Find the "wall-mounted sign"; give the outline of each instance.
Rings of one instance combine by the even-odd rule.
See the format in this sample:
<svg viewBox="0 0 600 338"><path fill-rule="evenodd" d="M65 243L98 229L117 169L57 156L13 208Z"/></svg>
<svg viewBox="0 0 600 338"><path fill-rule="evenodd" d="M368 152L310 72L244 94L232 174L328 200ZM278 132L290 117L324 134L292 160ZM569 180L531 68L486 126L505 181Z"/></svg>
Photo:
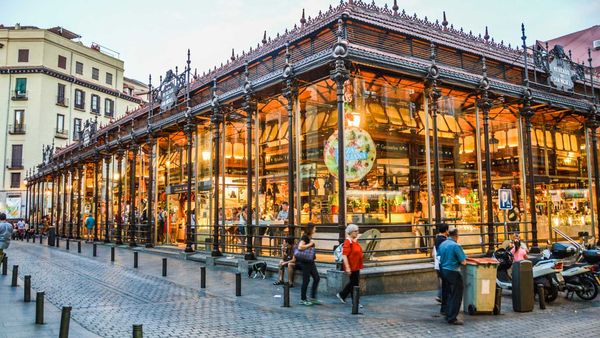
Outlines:
<svg viewBox="0 0 600 338"><path fill-rule="evenodd" d="M184 83L182 76L186 73L184 73L178 76L174 74L172 70L169 70L161 83L157 94L160 105L161 111L167 110L174 106L177 101L177 94Z"/></svg>
<svg viewBox="0 0 600 338"><path fill-rule="evenodd" d="M550 75L550 81L559 89L567 91L572 89L574 85L572 78L573 75L570 62L564 60L559 58L555 58L549 63Z"/></svg>
<svg viewBox="0 0 600 338"><path fill-rule="evenodd" d="M6 215L8 219L13 219L20 218L21 216L21 197L7 197L6 200Z"/></svg>
<svg viewBox="0 0 600 338"><path fill-rule="evenodd" d="M364 130L357 127L348 127L345 131L344 139L345 147L344 151L345 165L345 177L347 182L355 182L360 180L371 170L376 158L376 147L369 133ZM338 133L336 130L325 143L324 152L324 161L330 173L337 177L338 175Z"/></svg>
<svg viewBox="0 0 600 338"><path fill-rule="evenodd" d="M572 61L570 57L565 52L562 46L556 44L552 49L548 50L541 45L537 45L533 50L533 59L536 66L544 70L548 75L548 85L552 86L560 90L567 91L572 91L574 87L574 80L582 80L584 77L584 69L582 65Z"/></svg>

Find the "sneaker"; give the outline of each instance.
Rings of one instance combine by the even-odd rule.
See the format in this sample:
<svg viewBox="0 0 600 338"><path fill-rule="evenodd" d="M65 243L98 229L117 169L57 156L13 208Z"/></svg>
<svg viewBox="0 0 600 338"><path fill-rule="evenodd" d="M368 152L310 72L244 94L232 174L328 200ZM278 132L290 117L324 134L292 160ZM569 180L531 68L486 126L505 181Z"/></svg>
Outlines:
<svg viewBox="0 0 600 338"><path fill-rule="evenodd" d="M346 304L346 301L341 297L339 293L337 293L336 296L340 301L341 303Z"/></svg>
<svg viewBox="0 0 600 338"><path fill-rule="evenodd" d="M285 283L282 281L277 281L272 284L274 285L282 285Z"/></svg>
<svg viewBox="0 0 600 338"><path fill-rule="evenodd" d="M310 302L311 304L316 305L321 305L323 304L320 300L316 299L311 299Z"/></svg>
<svg viewBox="0 0 600 338"><path fill-rule="evenodd" d="M299 304L302 305L308 306L312 306L314 304L310 301L306 300L301 300Z"/></svg>
<svg viewBox="0 0 600 338"><path fill-rule="evenodd" d="M451 325L463 325L463 322L459 320L455 320L453 321L452 321L447 322Z"/></svg>
<svg viewBox="0 0 600 338"><path fill-rule="evenodd" d="M443 302L442 301L440 297L436 297L435 300L439 303Z"/></svg>

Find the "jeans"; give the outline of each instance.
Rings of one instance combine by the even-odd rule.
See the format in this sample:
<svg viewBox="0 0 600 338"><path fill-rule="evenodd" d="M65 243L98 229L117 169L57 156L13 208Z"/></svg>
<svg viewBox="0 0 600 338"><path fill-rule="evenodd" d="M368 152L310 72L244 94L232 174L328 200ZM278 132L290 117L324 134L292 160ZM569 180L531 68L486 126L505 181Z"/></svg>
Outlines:
<svg viewBox="0 0 600 338"><path fill-rule="evenodd" d="M442 299L442 278L440 270L435 270L436 272L437 277L438 287L437 297L441 299Z"/></svg>
<svg viewBox="0 0 600 338"><path fill-rule="evenodd" d="M356 271L352 271L349 277L350 280L339 294L341 298L345 300L349 294L352 298L353 296L353 287L355 286L359 286L360 269Z"/></svg>
<svg viewBox="0 0 600 338"><path fill-rule="evenodd" d="M446 312L446 318L449 323L455 322L461 306L463 293L463 287L464 287L461 273L457 271L443 269L441 270L442 278L442 312Z"/></svg>
<svg viewBox="0 0 600 338"><path fill-rule="evenodd" d="M316 298L318 286L320 279L315 262L313 261L311 262L297 262L297 265L300 265L302 273L301 300L307 300L307 292L309 280L311 276L313 280L311 292L311 298Z"/></svg>

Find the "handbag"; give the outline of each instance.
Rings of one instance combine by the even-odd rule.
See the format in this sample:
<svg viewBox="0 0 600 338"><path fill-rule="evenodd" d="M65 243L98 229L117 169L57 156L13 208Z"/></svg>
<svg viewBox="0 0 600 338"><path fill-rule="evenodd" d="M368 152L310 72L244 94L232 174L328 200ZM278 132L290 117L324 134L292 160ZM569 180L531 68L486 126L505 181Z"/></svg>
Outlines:
<svg viewBox="0 0 600 338"><path fill-rule="evenodd" d="M315 250L314 246L311 247L304 250L300 250L296 244L294 247L294 255L298 261L303 262L313 262L315 259Z"/></svg>

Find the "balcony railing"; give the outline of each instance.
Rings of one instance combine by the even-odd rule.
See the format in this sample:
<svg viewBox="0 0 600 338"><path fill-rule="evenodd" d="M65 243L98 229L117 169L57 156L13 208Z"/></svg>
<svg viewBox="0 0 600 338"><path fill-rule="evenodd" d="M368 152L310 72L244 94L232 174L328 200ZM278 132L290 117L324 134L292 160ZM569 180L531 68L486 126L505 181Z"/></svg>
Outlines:
<svg viewBox="0 0 600 338"><path fill-rule="evenodd" d="M27 100L28 98L28 91L15 90L13 93L12 100Z"/></svg>
<svg viewBox="0 0 600 338"><path fill-rule="evenodd" d="M20 135L25 134L25 124L13 124L15 125L10 124L8 130L9 134L16 135Z"/></svg>
<svg viewBox="0 0 600 338"><path fill-rule="evenodd" d="M69 103L69 99L64 97L65 96L57 96L56 105L66 107L68 107Z"/></svg>
<svg viewBox="0 0 600 338"><path fill-rule="evenodd" d="M56 128L55 131L55 137L57 138L64 139L68 139L68 130L67 130L63 128Z"/></svg>
<svg viewBox="0 0 600 338"><path fill-rule="evenodd" d="M14 158L12 159L7 159L7 168L10 169L22 169L24 168L22 158Z"/></svg>

